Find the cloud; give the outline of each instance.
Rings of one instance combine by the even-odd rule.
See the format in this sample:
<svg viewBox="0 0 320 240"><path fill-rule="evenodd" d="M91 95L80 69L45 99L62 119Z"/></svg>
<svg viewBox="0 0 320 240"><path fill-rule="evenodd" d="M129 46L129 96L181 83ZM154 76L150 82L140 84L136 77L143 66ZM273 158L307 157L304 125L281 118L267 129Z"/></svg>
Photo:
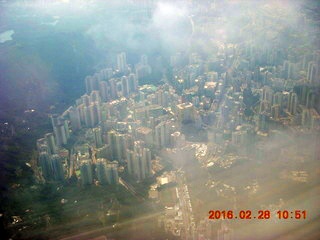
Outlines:
<svg viewBox="0 0 320 240"><path fill-rule="evenodd" d="M178 3L164 2L158 2L156 8L152 17L152 26L159 34L161 39L165 45L171 49L182 50L188 46L191 34L191 23L189 17L189 13L188 8L184 5Z"/></svg>

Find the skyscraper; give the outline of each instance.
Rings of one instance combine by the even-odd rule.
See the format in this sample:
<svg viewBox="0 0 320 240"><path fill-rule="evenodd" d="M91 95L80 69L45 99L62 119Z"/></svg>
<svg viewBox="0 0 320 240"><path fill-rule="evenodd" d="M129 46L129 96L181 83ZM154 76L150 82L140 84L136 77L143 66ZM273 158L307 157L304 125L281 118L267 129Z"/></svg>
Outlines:
<svg viewBox="0 0 320 240"><path fill-rule="evenodd" d="M96 164L96 171L97 177L101 185L102 184L106 184L108 183L107 174L107 160L103 158L98 158Z"/></svg>
<svg viewBox="0 0 320 240"><path fill-rule="evenodd" d="M36 144L38 153L46 153L50 155L51 154L47 142L45 138L39 138L41 139L37 139L37 143Z"/></svg>
<svg viewBox="0 0 320 240"><path fill-rule="evenodd" d="M52 168L48 153L43 152L39 154L38 162L42 172L42 176L43 176L45 180L50 180L51 176L51 170Z"/></svg>
<svg viewBox="0 0 320 240"><path fill-rule="evenodd" d="M125 134L121 134L113 130L109 132L108 133L108 144L110 145L111 151L111 157L113 160L122 161L126 158L126 138Z"/></svg>
<svg viewBox="0 0 320 240"><path fill-rule="evenodd" d="M288 111L293 115L297 114L296 113L298 102L298 98L296 93L292 92L290 92L289 96L288 107Z"/></svg>
<svg viewBox="0 0 320 240"><path fill-rule="evenodd" d="M194 122L194 108L192 103L182 103L177 105L177 114L179 122L182 123Z"/></svg>
<svg viewBox="0 0 320 240"><path fill-rule="evenodd" d="M86 94L85 94L81 96L82 104L83 102L84 106L89 106L91 102L90 96Z"/></svg>
<svg viewBox="0 0 320 240"><path fill-rule="evenodd" d="M101 120L101 113L100 106L98 102L94 102L89 105L90 106L84 107L84 111L85 123L86 127L90 127L91 128L98 124Z"/></svg>
<svg viewBox="0 0 320 240"><path fill-rule="evenodd" d="M127 65L126 54L125 52L121 52L121 53L117 55L117 68L119 71L120 72L125 72L127 69Z"/></svg>
<svg viewBox="0 0 320 240"><path fill-rule="evenodd" d="M62 146L60 145L66 144L69 137L69 132L68 121L59 116L55 114L53 115L51 115L51 120L55 137L56 142L57 146Z"/></svg>
<svg viewBox="0 0 320 240"><path fill-rule="evenodd" d="M128 81L129 93L131 93L137 91L138 87L138 81L135 74L131 73L131 75L130 73L128 77Z"/></svg>
<svg viewBox="0 0 320 240"><path fill-rule="evenodd" d="M63 181L64 179L64 169L62 164L62 160L60 156L56 154L55 154L51 156L50 159L52 167L52 176L54 180L59 181Z"/></svg>
<svg viewBox="0 0 320 240"><path fill-rule="evenodd" d="M273 93L272 89L268 86L264 86L262 90L262 100L267 101L271 103L273 95Z"/></svg>
<svg viewBox="0 0 320 240"><path fill-rule="evenodd" d="M90 161L91 160L83 160L81 163L80 169L81 175L81 181L83 185L87 185L92 184L93 180L92 169L92 165Z"/></svg>
<svg viewBox="0 0 320 240"><path fill-rule="evenodd" d="M316 96L315 92L311 91L309 91L307 95L306 107L309 108L313 108L315 106Z"/></svg>
<svg viewBox="0 0 320 240"><path fill-rule="evenodd" d="M171 135L170 128L170 124L169 124L166 122L161 122L156 126L155 127L155 138L154 142L157 147L161 149L162 148L169 145L170 143L170 133Z"/></svg>
<svg viewBox="0 0 320 240"><path fill-rule="evenodd" d="M127 97L128 97L130 92L129 91L129 80L127 76L123 76L122 78L121 76L122 91L122 96Z"/></svg>
<svg viewBox="0 0 320 240"><path fill-rule="evenodd" d="M139 180L141 180L151 175L151 153L150 149L146 148L143 146L143 142L139 141L135 141L134 144L134 150L127 150L128 171L129 173Z"/></svg>
<svg viewBox="0 0 320 240"><path fill-rule="evenodd" d="M312 84L319 84L319 64L318 66L315 62L311 61L311 63L310 61L308 65L307 78L308 82L310 82Z"/></svg>
<svg viewBox="0 0 320 240"><path fill-rule="evenodd" d="M267 114L263 113L261 114L259 114L258 119L258 130L260 131L267 132L269 129L269 118Z"/></svg>
<svg viewBox="0 0 320 240"><path fill-rule="evenodd" d="M51 156L46 153L40 153L39 158L39 164L41 168L43 177L44 177L46 181L60 181L64 180L64 170L62 165L62 161L60 157L56 154L52 155Z"/></svg>
<svg viewBox="0 0 320 240"><path fill-rule="evenodd" d="M75 131L81 128L80 114L78 108L72 107L70 107L69 110L69 116L72 130Z"/></svg>
<svg viewBox="0 0 320 240"><path fill-rule="evenodd" d="M45 137L49 151L49 154L55 154L57 153L57 149L54 136L53 133L49 133L45 134Z"/></svg>
<svg viewBox="0 0 320 240"><path fill-rule="evenodd" d="M99 84L99 91L101 98L102 101L104 102L108 101L110 97L109 94L109 87L107 82L105 81L101 81Z"/></svg>
<svg viewBox="0 0 320 240"><path fill-rule="evenodd" d="M150 66L146 64L147 65L140 63L136 65L135 68L136 71L135 71L137 78L138 79L140 80L145 77L151 74L152 71Z"/></svg>
<svg viewBox="0 0 320 240"><path fill-rule="evenodd" d="M102 132L100 127L95 128L93 130L94 136L94 140L96 148L98 148L102 147L103 144L102 139Z"/></svg>
<svg viewBox="0 0 320 240"><path fill-rule="evenodd" d="M114 161L110 163L107 163L106 167L106 171L107 179L109 184L118 184L119 180L118 173L118 162L116 161Z"/></svg>
<svg viewBox="0 0 320 240"><path fill-rule="evenodd" d="M276 104L272 106L271 109L271 113L272 117L274 120L278 120L280 116L280 105Z"/></svg>
<svg viewBox="0 0 320 240"><path fill-rule="evenodd" d="M98 90L98 79L95 77L91 76L87 76L85 79L86 93L89 94L93 91L96 90Z"/></svg>
<svg viewBox="0 0 320 240"><path fill-rule="evenodd" d="M94 90L94 92L93 90L90 94L90 100L92 103L96 102L100 103L101 101L100 95L99 91Z"/></svg>

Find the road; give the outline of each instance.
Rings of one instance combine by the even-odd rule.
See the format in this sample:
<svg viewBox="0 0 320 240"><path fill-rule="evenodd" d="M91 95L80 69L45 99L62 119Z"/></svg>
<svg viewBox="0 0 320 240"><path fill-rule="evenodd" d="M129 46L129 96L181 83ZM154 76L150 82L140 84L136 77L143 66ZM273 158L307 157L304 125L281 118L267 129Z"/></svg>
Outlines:
<svg viewBox="0 0 320 240"><path fill-rule="evenodd" d="M119 178L119 183L125 187L129 192L139 200L142 201L146 200L145 199L141 194L137 193L133 186L128 183L120 177Z"/></svg>

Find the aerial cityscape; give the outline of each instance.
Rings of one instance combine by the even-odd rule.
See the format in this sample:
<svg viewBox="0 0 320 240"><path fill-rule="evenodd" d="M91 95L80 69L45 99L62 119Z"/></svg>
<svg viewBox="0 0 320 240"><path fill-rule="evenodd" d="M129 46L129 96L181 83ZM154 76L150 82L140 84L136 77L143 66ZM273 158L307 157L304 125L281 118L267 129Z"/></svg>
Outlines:
<svg viewBox="0 0 320 240"><path fill-rule="evenodd" d="M0 78L2 86L0 90L1 172L1 227L7 239L175 239L198 240L274 239L320 239L320 2L316 1L183 0L169 1L156 0L90 1L79 0L59 1L22 1L0 2Z"/></svg>

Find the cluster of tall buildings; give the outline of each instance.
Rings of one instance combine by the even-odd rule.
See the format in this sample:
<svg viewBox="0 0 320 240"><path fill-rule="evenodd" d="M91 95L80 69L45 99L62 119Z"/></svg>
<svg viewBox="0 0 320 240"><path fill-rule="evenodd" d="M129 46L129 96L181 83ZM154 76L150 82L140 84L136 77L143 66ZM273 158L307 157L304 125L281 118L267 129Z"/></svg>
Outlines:
<svg viewBox="0 0 320 240"><path fill-rule="evenodd" d="M51 115L53 133L46 134L44 138L38 140L39 163L46 179L62 179L61 168L56 154L67 144L71 134L84 128L90 139L88 143L94 148L94 155L91 151L87 160L82 160L72 167L80 169L83 184L93 183L93 179L98 179L102 183L112 183L116 172L116 163L125 167L129 174L140 180L152 175L152 161L156 156L157 151L169 147L181 147L185 142L185 136L179 131L184 124L199 130L208 127L208 139L220 144L229 139L228 144L240 147L247 145L256 133L268 134L270 124L289 124L289 126L300 126L306 129L320 129L320 119L318 105L320 96L313 90L318 83L319 51L310 56L304 56L299 64L293 66L290 61L284 61L283 65L276 66L265 71L263 67L256 68L257 63L245 65L245 61L235 60L239 65L233 63L227 72L223 72L217 67L222 61L214 57L204 60L196 52L189 55L178 53L170 58L173 69L173 78L167 83L157 87L150 85L138 86L137 76L151 73L146 56L142 56L133 73L126 61L126 53L120 53L117 57L117 69L107 68L85 78L86 93L81 97L61 115ZM291 84L302 76L291 69L298 67L307 73L305 81L298 81L296 85ZM232 45L223 50L226 57L238 50ZM243 58L256 54L257 50L251 48L249 52L243 51ZM102 159L108 159L103 163Z"/></svg>
<svg viewBox="0 0 320 240"><path fill-rule="evenodd" d="M80 170L80 177L83 185L92 184L96 179L102 184L107 183L112 184L118 181L117 164L126 165L130 168L129 172L139 180L151 176L151 152L149 148L153 145L153 135L150 143L148 139L144 139L148 142L138 144L138 137L136 140L135 130L141 123L136 117L134 109L136 104L131 97L136 97L138 100L145 97L145 92L138 93L138 82L137 73L141 79L151 73L151 69L148 63L147 56L143 55L140 62L136 65L135 70L136 74L132 71L127 63L126 54L123 52L117 55L117 62L115 70L111 68L102 69L101 71L85 78L86 93L75 101L75 105L71 106L65 111L61 115L55 114L51 116L51 120L53 129L53 133L46 134L44 139L39 139L37 143L39 155L39 164L46 179L59 180L65 179L60 173L61 167L55 167L58 163L56 156L68 143L70 136L79 131L84 132L80 138L84 138L88 147L80 147L82 151L74 151L78 146L71 146L71 150L67 158L69 158L69 176L74 175L77 169ZM159 106L145 110L153 116L158 116L162 115L163 109ZM167 105L166 100L163 96L158 96L159 100L161 104ZM163 145L163 138L158 130L157 138L160 139L158 145ZM150 115L142 116L144 122ZM131 105L135 106L130 110ZM128 155L130 160L128 164ZM54 169L49 171L50 168Z"/></svg>
<svg viewBox="0 0 320 240"><path fill-rule="evenodd" d="M39 156L38 158L39 166L41 170L43 178L47 181L60 181L64 180L66 173L67 168L66 163L67 158L66 153L63 149L59 148L64 144L66 144L69 137L68 122L61 117L56 115L52 115L51 117L54 133L49 133L45 134L43 138L38 139L36 145Z"/></svg>
<svg viewBox="0 0 320 240"><path fill-rule="evenodd" d="M143 142L138 141L134 141L134 146L132 150L128 149L127 151L128 173L140 180L145 178L149 176L151 176L151 150L143 146Z"/></svg>
<svg viewBox="0 0 320 240"><path fill-rule="evenodd" d="M42 175L46 181L63 181L65 177L65 169L63 165L63 160L60 156L56 154L50 155L48 153L42 152L39 155L39 164L42 170Z"/></svg>
<svg viewBox="0 0 320 240"><path fill-rule="evenodd" d="M39 155L38 159L39 161L39 166L40 166L43 178L47 181L60 181L64 179L65 175L65 168L64 166L65 160L60 154L57 147L53 133L47 133L44 137L37 140L37 148Z"/></svg>
<svg viewBox="0 0 320 240"><path fill-rule="evenodd" d="M51 121L55 138L57 146L61 146L67 143L68 140L70 136L69 125L68 121L64 115L58 116L60 115L53 114L55 115L51 115Z"/></svg>
<svg viewBox="0 0 320 240"><path fill-rule="evenodd" d="M119 180L118 173L118 162L114 161L115 162L110 162L106 159L102 158L98 158L94 164L90 159L82 159L80 163L81 182L83 186L88 185L94 184L94 180L98 181L99 184L103 185L110 184L108 185L113 185L118 184Z"/></svg>

